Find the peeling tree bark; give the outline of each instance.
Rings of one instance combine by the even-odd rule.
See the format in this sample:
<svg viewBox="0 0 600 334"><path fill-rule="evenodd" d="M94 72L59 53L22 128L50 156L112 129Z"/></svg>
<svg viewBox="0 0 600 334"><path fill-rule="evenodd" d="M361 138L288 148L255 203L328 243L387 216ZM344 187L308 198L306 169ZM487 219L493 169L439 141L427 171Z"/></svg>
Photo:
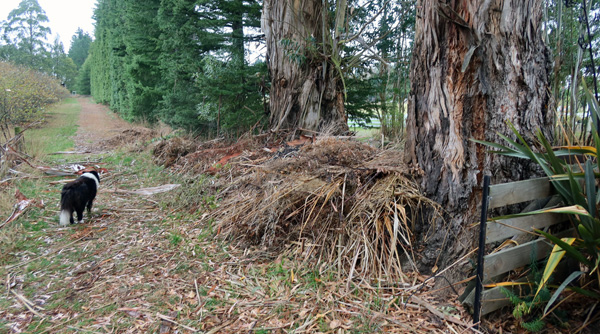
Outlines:
<svg viewBox="0 0 600 334"><path fill-rule="evenodd" d="M323 2L319 0L265 0L263 6L262 21L261 25L265 35L267 46L267 62L271 78L270 107L270 123L273 130L299 128L316 131L330 125L335 133L347 132L347 121L344 108L344 97L343 86L337 70L324 56L332 53L327 15L323 15Z"/></svg>
<svg viewBox="0 0 600 334"><path fill-rule="evenodd" d="M552 134L552 113L548 111L550 98L549 89L550 55L542 39L542 2L534 0L454 0L441 2L437 0L420 0L417 6L416 32L411 70L412 91L409 100L405 161L424 170L421 185L427 197L439 202L446 211L445 223L433 222L427 219L422 220L420 234L424 249L422 263L424 267L444 266L451 263L472 246L475 239L469 227L477 223L476 210L481 198L480 187L483 174L491 174L494 183L531 177L534 170L526 161L487 154L486 149L468 140L472 138L495 142L502 142L497 132L514 138L506 122L510 122L527 138L532 138L539 128L550 138Z"/></svg>

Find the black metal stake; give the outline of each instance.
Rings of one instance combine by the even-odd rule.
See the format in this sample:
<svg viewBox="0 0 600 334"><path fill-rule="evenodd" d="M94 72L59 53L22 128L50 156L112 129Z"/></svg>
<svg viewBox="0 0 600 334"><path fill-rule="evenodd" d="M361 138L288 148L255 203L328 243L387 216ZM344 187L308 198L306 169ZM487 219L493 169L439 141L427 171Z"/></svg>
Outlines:
<svg viewBox="0 0 600 334"><path fill-rule="evenodd" d="M490 176L485 175L483 181L483 191L480 222L479 245L478 251L477 270L474 305L473 320L475 324L474 328L479 329L480 316L481 312L481 296L483 288L484 262L486 233L487 215L489 197Z"/></svg>

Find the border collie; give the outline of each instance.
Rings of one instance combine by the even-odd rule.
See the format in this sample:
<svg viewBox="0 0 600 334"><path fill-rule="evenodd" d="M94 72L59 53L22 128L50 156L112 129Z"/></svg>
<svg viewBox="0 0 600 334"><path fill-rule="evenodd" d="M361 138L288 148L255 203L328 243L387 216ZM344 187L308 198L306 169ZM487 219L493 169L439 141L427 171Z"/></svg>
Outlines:
<svg viewBox="0 0 600 334"><path fill-rule="evenodd" d="M83 219L83 210L87 207L88 214L91 214L92 205L98 190L100 179L99 174L95 171L90 171L84 173L77 179L66 184L63 188L61 194L61 209L59 217L61 226L67 226L69 223L74 224L73 214L74 210L77 214L77 219L78 223L81 223Z"/></svg>

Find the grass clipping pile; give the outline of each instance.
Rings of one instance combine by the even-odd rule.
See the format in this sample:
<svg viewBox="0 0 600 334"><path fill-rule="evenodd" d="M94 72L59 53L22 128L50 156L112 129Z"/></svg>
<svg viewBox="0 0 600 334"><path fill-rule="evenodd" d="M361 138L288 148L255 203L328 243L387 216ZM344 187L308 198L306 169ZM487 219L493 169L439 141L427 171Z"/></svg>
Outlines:
<svg viewBox="0 0 600 334"><path fill-rule="evenodd" d="M221 236L239 242L242 246L257 245L276 252L290 251L306 259L315 258L347 273L350 279L359 276L389 280L402 279L403 266L409 265L412 269L416 269L413 250L412 217L426 206L435 206L433 202L422 196L410 178L407 167L401 164L401 152L393 150L379 150L357 141L332 138L324 138L297 148L283 147L269 159L257 164L240 156L230 162L232 169L245 166L244 173L223 171L222 180L227 180L226 184L221 184L220 201L218 208L212 214Z"/></svg>
<svg viewBox="0 0 600 334"><path fill-rule="evenodd" d="M118 134L106 140L102 141L98 146L105 149L112 149L115 147L127 147L134 151L138 151L142 150L144 146L144 142L153 139L157 135L156 131L149 129L141 127L136 127L128 129L122 131Z"/></svg>

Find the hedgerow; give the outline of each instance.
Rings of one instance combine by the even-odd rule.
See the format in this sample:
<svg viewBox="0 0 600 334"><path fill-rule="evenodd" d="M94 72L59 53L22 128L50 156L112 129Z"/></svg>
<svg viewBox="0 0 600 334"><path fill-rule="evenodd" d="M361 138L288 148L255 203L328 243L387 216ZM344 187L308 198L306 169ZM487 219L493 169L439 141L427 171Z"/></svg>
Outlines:
<svg viewBox="0 0 600 334"><path fill-rule="evenodd" d="M23 67L15 65L11 63L0 61L0 122L3 132L8 130L11 125L18 125L34 121L40 118L45 107L60 100L69 94L68 90L62 86L56 79L48 75Z"/></svg>

